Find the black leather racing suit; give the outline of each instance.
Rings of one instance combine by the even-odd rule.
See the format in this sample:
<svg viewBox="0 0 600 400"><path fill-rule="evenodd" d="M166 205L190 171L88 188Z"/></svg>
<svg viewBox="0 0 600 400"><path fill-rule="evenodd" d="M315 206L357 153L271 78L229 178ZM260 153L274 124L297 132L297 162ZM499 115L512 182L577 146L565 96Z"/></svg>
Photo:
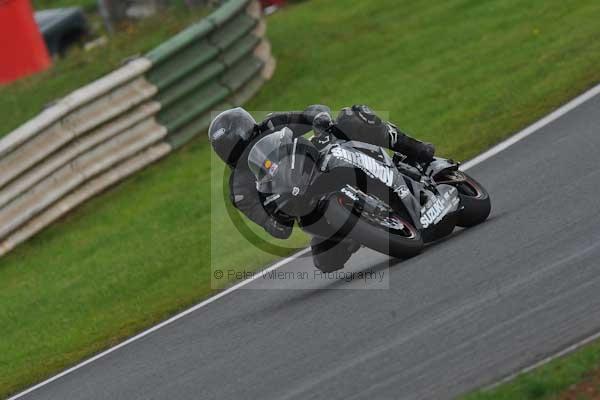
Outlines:
<svg viewBox="0 0 600 400"><path fill-rule="evenodd" d="M263 207L259 193L256 189L255 178L248 166L248 155L254 143L266 135L287 127L297 136L301 136L313 129L314 116L322 112L331 112L327 106L314 105L301 112L272 113L256 127L254 137L242 154L230 177L230 199L234 205L252 221L261 226L274 237L284 240L290 236L293 228L293 221L274 215L269 215ZM367 106L353 106L341 110L334 123L337 127L336 131L343 139L359 141L391 149L404 154L413 162L428 162L433 158L434 149L432 145L418 141L403 133L393 124L380 120ZM342 268L353 252L360 247L349 241L339 243L313 238L311 245L315 267L325 271L332 271Z"/></svg>
<svg viewBox="0 0 600 400"><path fill-rule="evenodd" d="M253 138L244 151L232 171L229 182L230 192L230 199L234 206L238 209L252 221L262 227L273 236L280 239L287 239L291 234L294 221L268 214L263 207L259 193L256 189L255 177L250 170L248 164L248 155L254 144L264 136L280 130L285 127L291 129L295 136L301 136L312 130L312 121L317 113L330 111L328 107L320 105L313 105L302 111L273 113L257 125Z"/></svg>

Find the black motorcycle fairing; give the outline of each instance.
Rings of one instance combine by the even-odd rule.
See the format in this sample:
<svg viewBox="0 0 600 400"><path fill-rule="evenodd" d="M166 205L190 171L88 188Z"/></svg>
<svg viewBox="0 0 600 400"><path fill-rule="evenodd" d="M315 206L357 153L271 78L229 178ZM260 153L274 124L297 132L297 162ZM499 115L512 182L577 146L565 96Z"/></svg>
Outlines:
<svg viewBox="0 0 600 400"><path fill-rule="evenodd" d="M460 202L457 189L450 185L443 184L436 187L436 196L429 199L427 203L421 208L420 215L421 215L420 220L421 226L425 229L437 225L445 216L458 210Z"/></svg>
<svg viewBox="0 0 600 400"><path fill-rule="evenodd" d="M458 170L460 164L451 160L446 159L437 157L434 157L434 159L428 166L425 171L425 175L430 177L434 177L440 173L444 171L453 170Z"/></svg>
<svg viewBox="0 0 600 400"><path fill-rule="evenodd" d="M321 172L333 174L339 169L351 169L356 176L366 176L366 181L371 187L357 187L370 193L373 190L377 190L380 197L394 203L399 199L402 207L406 210L416 227L420 229L418 209L420 209L420 193L424 188L423 184L400 172L392 160L382 148L361 142L349 141L345 142L341 141L328 148L326 155L319 168ZM345 178L339 182L354 184ZM390 194L382 194L382 185Z"/></svg>
<svg viewBox="0 0 600 400"><path fill-rule="evenodd" d="M296 218L302 229L316 236L327 237L340 234L331 230L321 219L330 201L357 190L381 203L383 209L387 207L400 215L418 231L434 231L436 226L449 214L456 212L458 197L454 188L447 185L436 185L434 175L446 170L456 170L457 164L437 157L427 169L433 176L424 174L412 177L402 173L403 169L394 162L383 148L360 142L335 139L320 148L315 168L311 168L310 180L301 179L302 187L298 198L306 209L304 213L282 212ZM264 178L259 183L270 189L270 193L276 193L266 198L273 203L268 206L276 212L282 211L281 200L278 193L290 197L290 190L297 186L291 174L284 173L288 164L293 165L289 150L293 144L290 135L284 132L272 134L278 140L253 151L256 157L252 157L252 168L258 178ZM356 214L360 215L360 209L365 206L357 202ZM373 215L373 210L367 210L368 214ZM274 164L276 171L272 171Z"/></svg>

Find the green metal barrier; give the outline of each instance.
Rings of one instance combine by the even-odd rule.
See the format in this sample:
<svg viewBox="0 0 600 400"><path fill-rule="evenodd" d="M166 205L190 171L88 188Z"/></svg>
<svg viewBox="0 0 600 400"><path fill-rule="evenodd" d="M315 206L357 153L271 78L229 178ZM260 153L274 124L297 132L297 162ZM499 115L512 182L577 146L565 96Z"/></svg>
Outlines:
<svg viewBox="0 0 600 400"><path fill-rule="evenodd" d="M158 87L159 92L155 99L162 105L157 117L159 122L168 128L167 141L171 141L171 135L177 135L177 140L172 141L180 146L184 141L184 137L187 141L207 128L209 121L207 115L214 107L230 98L235 97L235 92L240 89L253 78L260 75L266 61L252 54L263 39L259 31L254 32L260 21L247 10L253 3L248 0L231 0L202 21L192 26L152 51L145 56L154 63L146 75L149 81ZM178 130L185 130L186 134L179 134Z"/></svg>
<svg viewBox="0 0 600 400"><path fill-rule="evenodd" d="M135 59L112 73L72 93L0 140L0 231L0 257L75 207L106 188L166 155L198 135L205 134L213 112L241 105L252 97L272 74L275 65L268 42L264 37L265 26L258 0L229 0L213 13L175 36L140 58Z"/></svg>

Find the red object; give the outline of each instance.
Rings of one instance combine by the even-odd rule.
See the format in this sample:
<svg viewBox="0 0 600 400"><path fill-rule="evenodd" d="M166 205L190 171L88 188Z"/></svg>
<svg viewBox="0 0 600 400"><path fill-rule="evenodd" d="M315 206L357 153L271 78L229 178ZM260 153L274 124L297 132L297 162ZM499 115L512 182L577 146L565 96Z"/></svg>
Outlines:
<svg viewBox="0 0 600 400"><path fill-rule="evenodd" d="M51 60L39 29L34 19L32 7L29 0L0 0L0 83L7 83L27 75L47 69L51 64Z"/></svg>
<svg viewBox="0 0 600 400"><path fill-rule="evenodd" d="M263 7L274 6L279 7L283 7L285 4L285 0L261 0Z"/></svg>

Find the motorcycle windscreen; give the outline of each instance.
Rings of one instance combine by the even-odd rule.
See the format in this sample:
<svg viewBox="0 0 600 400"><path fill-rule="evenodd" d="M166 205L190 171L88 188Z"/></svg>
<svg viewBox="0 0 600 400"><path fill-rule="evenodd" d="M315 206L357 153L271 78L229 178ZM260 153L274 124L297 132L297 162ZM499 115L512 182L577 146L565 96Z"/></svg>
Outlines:
<svg viewBox="0 0 600 400"><path fill-rule="evenodd" d="M303 195L306 191L316 168L316 159L307 151L304 138L294 138L291 129L284 128L280 131L272 133L259 140L253 147L249 153L248 162L249 167L256 179L258 191L264 194L277 194L284 195L289 194L295 197Z"/></svg>

